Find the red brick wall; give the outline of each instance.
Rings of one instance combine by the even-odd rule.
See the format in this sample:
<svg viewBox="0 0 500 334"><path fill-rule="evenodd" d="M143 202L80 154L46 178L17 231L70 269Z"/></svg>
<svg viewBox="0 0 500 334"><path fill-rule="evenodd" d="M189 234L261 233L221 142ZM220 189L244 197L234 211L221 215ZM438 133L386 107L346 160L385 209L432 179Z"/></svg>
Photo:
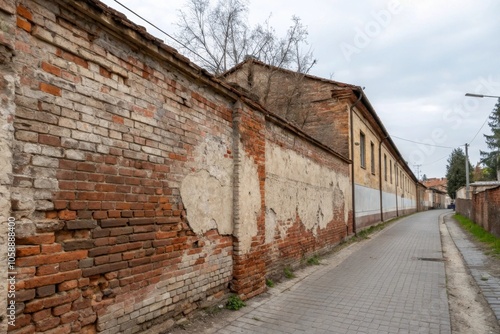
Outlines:
<svg viewBox="0 0 500 334"><path fill-rule="evenodd" d="M462 199L456 199L456 211L472 220L476 223L481 226L487 231L499 237L500 237L500 188L493 188L495 189L490 189L476 193L472 193L472 199L468 200Z"/></svg>
<svg viewBox="0 0 500 334"><path fill-rule="evenodd" d="M500 238L500 188L489 190L487 196L488 196L487 200L488 206L488 219L489 231L496 236Z"/></svg>
<svg viewBox="0 0 500 334"><path fill-rule="evenodd" d="M180 182L189 171L185 164L192 159L193 148L207 136L217 137L228 144L232 142L232 117L231 102L197 83L195 78L187 76L167 62L149 55L110 34L87 15L78 16L70 8L52 1L21 1L17 9L17 53L14 63L18 78L12 197L13 215L18 219L17 298L19 312L13 333L41 332L57 328L58 333L106 331L123 332L126 328L139 332L154 323L185 315L204 303L227 294L232 272L232 238L212 230L197 236L188 223L179 190ZM100 12L90 9L94 16Z"/></svg>
<svg viewBox="0 0 500 334"><path fill-rule="evenodd" d="M264 242L264 237L265 229L264 222L265 204L264 200L265 174L265 119L263 114L246 108L238 108L234 124L235 130L238 135L237 141L242 145L234 150L238 152L239 161L244 154L252 159L257 168L258 189L261 200L259 210L256 216L256 221L257 235L251 238L251 251L244 251L241 238L248 238L239 225L245 223L240 221L239 214L235 217L235 232L234 269L233 274L232 289L238 293L245 300L265 291L265 277L266 273L265 262L267 247ZM243 193L248 191L242 183L243 173L239 165L236 184L237 192L236 205L239 207L244 198ZM242 148L245 152L239 152Z"/></svg>
<svg viewBox="0 0 500 334"><path fill-rule="evenodd" d="M492 189L489 189L472 195L472 207L473 217L472 219L486 230L499 237L500 237L500 188L496 188Z"/></svg>
<svg viewBox="0 0 500 334"><path fill-rule="evenodd" d="M225 296L231 288L246 299L265 291L265 278L287 264L296 264L306 255L327 250L352 230L352 213L339 210L326 228L314 235L303 227L299 217L284 239L273 244L265 243L266 140L295 151L346 176L349 168L346 162L296 129L282 130L286 123L278 120L271 126L265 112L250 103L238 109L233 106L238 94L186 62L183 57L123 19L95 6L93 1L75 1L21 0L17 7L16 56L11 62L17 77L14 153L11 195L12 215L17 219L17 319L11 333L47 333L141 332L155 324L171 325L178 319ZM236 231L232 235L219 233L217 227L198 234L181 195L181 185L188 175L206 167L196 154L208 138L215 138L224 148L216 158L237 165L242 154L250 158L256 170L260 201L255 215L256 233L251 240L249 251L242 251L243 236ZM294 143L279 139L284 130ZM241 203L234 198L235 213ZM235 194L244 195L235 183ZM348 231L343 220L348 215ZM279 251L269 252L275 245Z"/></svg>
<svg viewBox="0 0 500 334"><path fill-rule="evenodd" d="M349 115L348 108L352 104L345 99L346 91L330 82L324 81L318 78L312 79L290 71L282 72L278 70L265 68L257 63L247 62L239 70L229 73L226 77L228 81L234 82L255 94L257 99L267 107L272 112L288 120L317 140L349 158ZM334 93L335 88L341 90Z"/></svg>

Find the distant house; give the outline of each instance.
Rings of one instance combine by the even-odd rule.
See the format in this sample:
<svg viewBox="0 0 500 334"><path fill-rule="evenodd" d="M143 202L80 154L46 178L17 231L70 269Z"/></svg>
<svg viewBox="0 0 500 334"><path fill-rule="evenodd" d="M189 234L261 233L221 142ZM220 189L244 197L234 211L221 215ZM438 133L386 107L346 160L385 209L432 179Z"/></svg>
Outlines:
<svg viewBox="0 0 500 334"><path fill-rule="evenodd" d="M422 182L428 189L426 191L427 197L426 195L427 207L430 208L446 208L452 203L452 199L450 197L447 192L447 178L430 178Z"/></svg>
<svg viewBox="0 0 500 334"><path fill-rule="evenodd" d="M424 181L421 182L427 187L430 188L438 189L438 190L446 192L447 190L447 178L429 178Z"/></svg>
<svg viewBox="0 0 500 334"><path fill-rule="evenodd" d="M431 187L426 190L425 194L425 198L426 208L429 209L442 209L447 208L450 203L449 197L446 192L443 191L439 189Z"/></svg>
<svg viewBox="0 0 500 334"><path fill-rule="evenodd" d="M416 211L418 200L417 186L418 180L410 169L394 143L361 87L278 68L263 63L253 58L248 58L223 75L225 80L253 94L257 100L269 110L285 118L319 141L352 160L351 175L356 228L361 229L379 222Z"/></svg>

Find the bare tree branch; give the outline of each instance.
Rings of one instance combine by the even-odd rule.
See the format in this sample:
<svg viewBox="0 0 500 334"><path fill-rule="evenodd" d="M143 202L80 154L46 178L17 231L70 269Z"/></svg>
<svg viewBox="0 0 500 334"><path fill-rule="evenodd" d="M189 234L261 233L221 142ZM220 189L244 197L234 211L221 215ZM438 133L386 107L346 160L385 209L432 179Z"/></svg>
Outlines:
<svg viewBox="0 0 500 334"><path fill-rule="evenodd" d="M223 73L243 60L245 56L250 55L273 66L289 69L303 73L307 73L315 63L310 50L303 52L303 46L307 44L307 29L297 16L292 17L292 24L289 28L285 37L279 38L269 23L269 17L264 23L252 28L247 25L248 7L248 0L219 0L214 4L209 0L187 0L186 10L181 10L178 25L180 29L176 37L187 47L184 51L194 60L201 63L199 64L215 74Z"/></svg>

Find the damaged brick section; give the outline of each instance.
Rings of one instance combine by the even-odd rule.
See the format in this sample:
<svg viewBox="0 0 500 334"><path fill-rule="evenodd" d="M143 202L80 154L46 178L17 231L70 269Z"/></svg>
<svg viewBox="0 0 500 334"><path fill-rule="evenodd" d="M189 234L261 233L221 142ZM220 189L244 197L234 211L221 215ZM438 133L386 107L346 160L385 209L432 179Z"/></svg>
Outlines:
<svg viewBox="0 0 500 334"><path fill-rule="evenodd" d="M12 163L12 157L14 130L13 125L16 107L15 104L15 90L16 78L13 63L15 43L16 17L16 1L10 0L0 0L0 88L0 148L0 245L7 245L8 227L7 223L11 210ZM7 262L7 252L4 251L0 253L0 261L4 264L0 266L0 277L8 278ZM0 332L7 332L7 314L6 303L0 311ZM7 284L0 284L0 299L7 302Z"/></svg>
<svg viewBox="0 0 500 334"><path fill-rule="evenodd" d="M1 176L1 187L8 187L0 214L6 217L11 213L17 219L17 324L8 330L15 334L40 332L67 333L140 333L158 324L167 328L196 309L216 303L227 296L231 289L245 299L265 291L265 279L289 265L298 265L304 257L330 249L352 231L348 160L264 109L244 94L208 74L172 49L100 2L91 0L67 1L4 1L0 16L12 25L0 34L3 75L9 79L0 83L3 128L10 129L0 137L6 174Z"/></svg>

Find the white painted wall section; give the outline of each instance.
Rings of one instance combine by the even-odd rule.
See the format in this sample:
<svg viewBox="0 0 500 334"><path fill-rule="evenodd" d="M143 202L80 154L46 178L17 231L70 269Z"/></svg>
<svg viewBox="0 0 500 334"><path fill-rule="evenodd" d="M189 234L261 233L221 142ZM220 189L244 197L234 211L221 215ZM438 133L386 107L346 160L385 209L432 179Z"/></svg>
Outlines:
<svg viewBox="0 0 500 334"><path fill-rule="evenodd" d="M352 207L351 202L349 179L347 175L339 175L337 171L330 169L315 162L311 159L303 156L294 151L283 148L271 142L266 142L266 183L265 187L266 205L266 243L272 242L278 232L280 238L284 238L288 229L299 216L306 229L316 234L318 230L326 227L334 218L334 213L342 209L344 213L343 222L348 224L348 214Z"/></svg>
<svg viewBox="0 0 500 334"><path fill-rule="evenodd" d="M231 158L227 158L228 145L220 138L212 137L207 137L204 141L194 149L193 156L193 160L187 164L193 171L185 177L181 184L180 190L183 203L186 209L188 223L196 234L202 234L207 231L213 229L217 229L220 234L228 235L233 233L233 226L232 222L233 212L233 162Z"/></svg>

